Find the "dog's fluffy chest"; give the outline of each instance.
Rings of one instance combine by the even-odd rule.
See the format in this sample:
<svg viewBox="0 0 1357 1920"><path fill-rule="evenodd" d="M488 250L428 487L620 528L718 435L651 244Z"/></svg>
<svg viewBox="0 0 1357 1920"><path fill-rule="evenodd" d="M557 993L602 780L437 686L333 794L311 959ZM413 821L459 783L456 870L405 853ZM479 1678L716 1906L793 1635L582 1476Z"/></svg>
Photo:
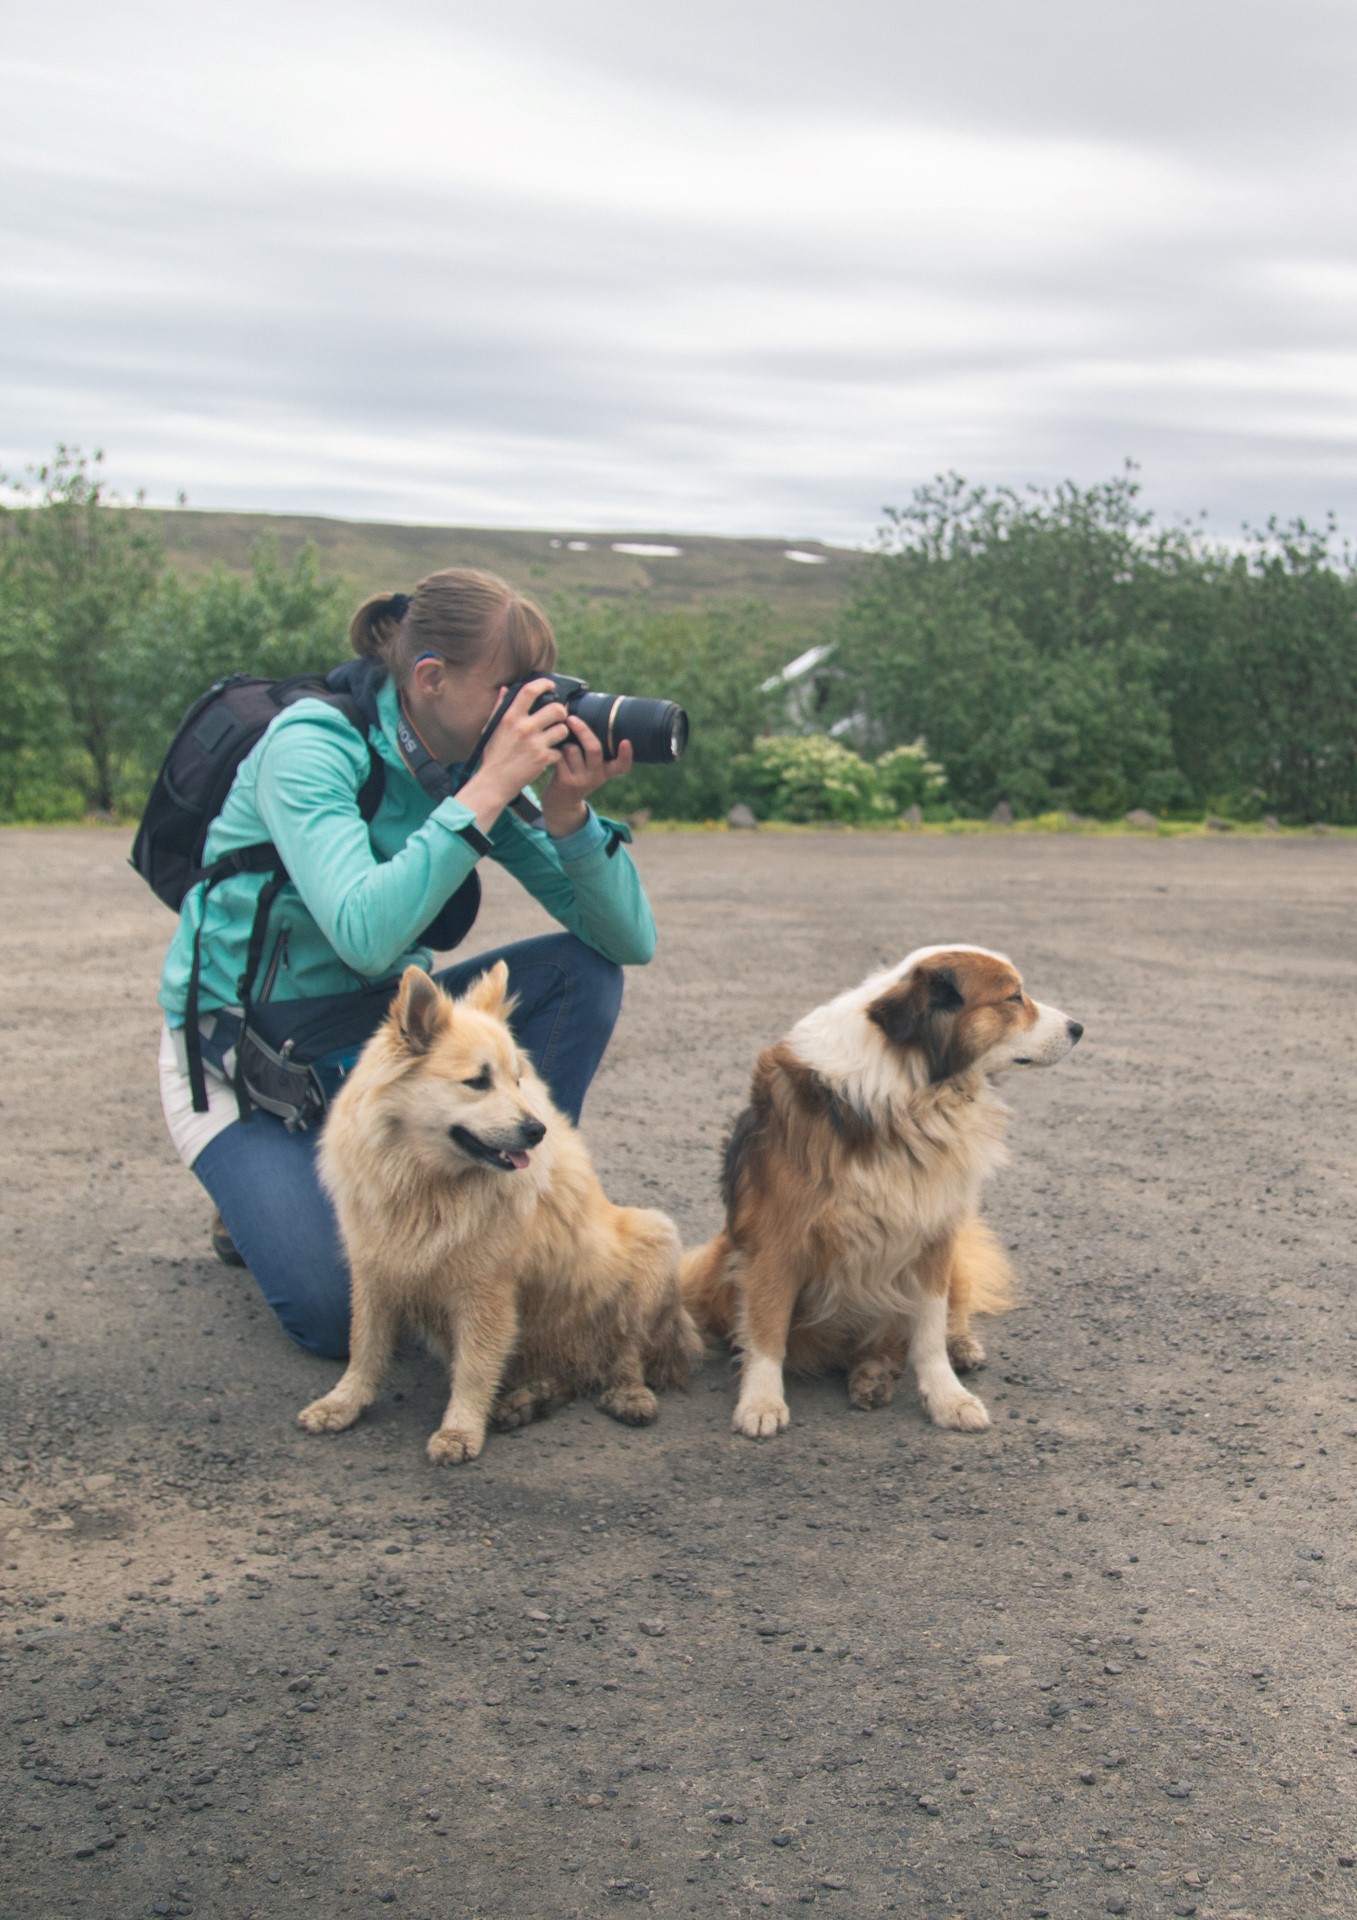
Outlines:
<svg viewBox="0 0 1357 1920"><path fill-rule="evenodd" d="M910 1102L878 1113L871 1140L835 1167L828 1201L834 1222L835 1262L845 1276L904 1269L928 1246L947 1236L975 1212L984 1178L1004 1157L1005 1108L987 1088Z"/></svg>
<svg viewBox="0 0 1357 1920"><path fill-rule="evenodd" d="M424 1194L421 1214L409 1237L422 1243L428 1268L451 1279L466 1271L474 1275L504 1259L508 1250L517 1246L541 1204L545 1155L532 1169L521 1173L491 1172L460 1177Z"/></svg>
<svg viewBox="0 0 1357 1920"><path fill-rule="evenodd" d="M449 1299L468 1289L474 1292L516 1267L515 1251L541 1203L542 1166L520 1173L485 1172L430 1179L416 1163L400 1167L399 1178L381 1179L390 1166L374 1167L369 1159L366 1177L347 1180L336 1198L347 1241L360 1256L392 1271L392 1283L412 1307L420 1298Z"/></svg>

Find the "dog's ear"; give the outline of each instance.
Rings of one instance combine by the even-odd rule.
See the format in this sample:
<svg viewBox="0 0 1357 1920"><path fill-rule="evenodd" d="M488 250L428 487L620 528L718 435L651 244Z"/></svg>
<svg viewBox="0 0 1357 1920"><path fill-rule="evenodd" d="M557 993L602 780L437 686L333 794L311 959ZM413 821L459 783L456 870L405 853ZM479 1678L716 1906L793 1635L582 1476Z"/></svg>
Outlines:
<svg viewBox="0 0 1357 1920"><path fill-rule="evenodd" d="M451 1002L425 971L412 964L404 971L391 1016L408 1051L414 1054L426 1054L451 1017Z"/></svg>
<svg viewBox="0 0 1357 1920"><path fill-rule="evenodd" d="M466 1005L495 1018L505 1018L511 1006L508 994L508 969L506 961L500 960L473 982L462 997Z"/></svg>
<svg viewBox="0 0 1357 1920"><path fill-rule="evenodd" d="M919 1040L922 1029L932 1016L954 1014L964 1005L964 997L950 968L919 966L867 1007L867 1017L880 1028L889 1040L898 1045Z"/></svg>
<svg viewBox="0 0 1357 1920"><path fill-rule="evenodd" d="M948 965L925 969L922 976L927 985L929 1010L934 1013L955 1013L960 1011L965 1003L965 997L958 983L954 972Z"/></svg>
<svg viewBox="0 0 1357 1920"><path fill-rule="evenodd" d="M941 1080L960 1070L955 1047L956 1017L966 1003L953 971L947 966L923 966L917 967L868 1006L867 1016L894 1046L917 1046L925 1056L932 1081Z"/></svg>

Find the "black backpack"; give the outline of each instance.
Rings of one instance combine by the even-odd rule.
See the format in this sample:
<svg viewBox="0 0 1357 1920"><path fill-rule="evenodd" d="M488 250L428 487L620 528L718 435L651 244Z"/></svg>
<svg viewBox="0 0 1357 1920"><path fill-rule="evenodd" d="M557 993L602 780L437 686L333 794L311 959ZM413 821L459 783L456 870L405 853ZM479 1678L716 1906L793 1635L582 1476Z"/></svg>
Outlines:
<svg viewBox="0 0 1357 1920"><path fill-rule="evenodd" d="M239 673L216 682L189 708L172 738L139 824L129 860L165 904L177 912L191 889L204 880L212 883L233 873L271 871L277 859L270 842L236 850L207 867L202 860L208 831L225 803L239 767L278 714L301 698L319 699L338 709L367 743L369 725L376 723L375 686L370 700L346 688L338 676L350 677L347 663L332 675L306 674L276 681ZM384 792L384 762L371 749L371 769L357 800L364 820L373 818Z"/></svg>
<svg viewBox="0 0 1357 1920"><path fill-rule="evenodd" d="M301 698L318 699L340 711L368 745L372 765L356 800L364 821L374 818L385 789L385 765L369 741L369 728L380 724L375 697L387 674L378 663L354 659L324 674L302 674L276 681L239 673L217 682L191 706L175 732L149 796L134 839L130 862L165 904L178 911L189 892L201 883L207 892L221 880L243 872L269 875L259 895L244 969L237 983L244 1028L248 1029L254 983L261 963L270 908L289 877L276 849L269 841L238 848L205 865L203 858L207 834L225 802L240 765L281 711ZM479 879L474 870L420 937L420 942L443 951L457 945L475 921L480 899ZM185 1013L185 1041L194 1111L208 1111L199 1030L201 923L195 938ZM236 1088L242 1119L248 1119L252 1106L238 1072ZM333 997L356 1005L355 995Z"/></svg>

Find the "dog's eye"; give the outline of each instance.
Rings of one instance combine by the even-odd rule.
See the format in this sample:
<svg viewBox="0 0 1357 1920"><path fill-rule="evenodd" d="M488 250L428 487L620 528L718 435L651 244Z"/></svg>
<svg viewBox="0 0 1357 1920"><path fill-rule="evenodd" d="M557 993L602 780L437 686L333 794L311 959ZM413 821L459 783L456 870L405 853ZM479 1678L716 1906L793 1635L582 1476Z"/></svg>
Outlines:
<svg viewBox="0 0 1357 1920"><path fill-rule="evenodd" d="M1009 999L1013 1002L1020 1004L1024 1001L1024 992L1020 989L1010 995Z"/></svg>
<svg viewBox="0 0 1357 1920"><path fill-rule="evenodd" d="M490 1069L487 1065L473 1078L464 1080L462 1084L471 1090L480 1091L489 1091L492 1084Z"/></svg>

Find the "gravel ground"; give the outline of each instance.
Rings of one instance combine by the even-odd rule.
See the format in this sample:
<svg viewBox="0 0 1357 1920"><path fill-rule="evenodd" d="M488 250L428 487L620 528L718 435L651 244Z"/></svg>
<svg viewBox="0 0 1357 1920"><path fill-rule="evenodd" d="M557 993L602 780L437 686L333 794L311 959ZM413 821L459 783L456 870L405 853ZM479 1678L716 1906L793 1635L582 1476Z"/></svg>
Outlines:
<svg viewBox="0 0 1357 1920"><path fill-rule="evenodd" d="M26 1920L195 1916L592 1916L635 1905L678 1916L820 1908L842 1916L1349 1915L1357 1911L1357 1561L1351 1532L1357 1393L1348 1300L1354 1206L1352 841L645 835L636 849L663 928L660 957L638 974L584 1124L611 1195L669 1209L690 1241L717 1225L717 1151L756 1052L800 1012L918 943L960 938L1009 950L1035 992L1086 1022L1085 1042L1061 1069L1012 1082L1014 1155L988 1207L1026 1281L1026 1305L987 1331L992 1431L973 1437L927 1427L910 1388L881 1413L850 1414L839 1380L795 1387L791 1432L759 1446L731 1435L732 1374L714 1357L651 1431L627 1432L584 1406L491 1444L474 1467L433 1470L422 1451L442 1404L437 1366L411 1350L372 1415L345 1437L309 1439L292 1418L338 1371L289 1347L243 1275L208 1257L206 1203L165 1142L154 1090L155 978L170 919L125 868L126 835L68 830L0 833L3 962L0 1505L3 1581L0 1908ZM533 931L537 910L494 875L483 924L487 940Z"/></svg>

